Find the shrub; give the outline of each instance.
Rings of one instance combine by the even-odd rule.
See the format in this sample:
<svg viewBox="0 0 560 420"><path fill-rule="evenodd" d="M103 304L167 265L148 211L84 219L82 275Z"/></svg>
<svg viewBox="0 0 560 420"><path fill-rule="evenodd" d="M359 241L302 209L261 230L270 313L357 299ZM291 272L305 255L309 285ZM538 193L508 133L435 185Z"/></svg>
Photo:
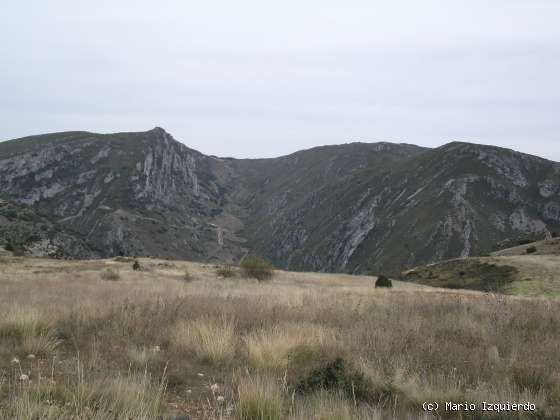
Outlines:
<svg viewBox="0 0 560 420"><path fill-rule="evenodd" d="M9 242L5 245L5 250L12 252L14 256L18 256L20 257L25 255L25 249L22 245Z"/></svg>
<svg viewBox="0 0 560 420"><path fill-rule="evenodd" d="M268 280L273 276L274 272L274 268L272 264L263 258L258 256L246 256L241 261L240 265L243 270L245 275L248 277L254 278L260 281Z"/></svg>
<svg viewBox="0 0 560 420"><path fill-rule="evenodd" d="M235 273L233 267L229 264L223 264L225 265L218 266L216 270L216 274L218 277L229 278L234 277Z"/></svg>
<svg viewBox="0 0 560 420"><path fill-rule="evenodd" d="M537 248L534 246L532 246L528 248L527 247L526 252L527 254L531 254L537 252Z"/></svg>
<svg viewBox="0 0 560 420"><path fill-rule="evenodd" d="M319 358L319 360L310 360L309 362L313 368L295 386L296 391L303 394L308 394L324 390L342 392L346 397L362 401L366 401L370 400L374 391L373 386L369 379L360 371L343 358L338 356L333 358Z"/></svg>
<svg viewBox="0 0 560 420"><path fill-rule="evenodd" d="M138 271L142 270L142 266L140 264L137 260L134 260L132 267L134 271Z"/></svg>
<svg viewBox="0 0 560 420"><path fill-rule="evenodd" d="M194 278L191 273L187 270L186 269L183 275L183 280L186 282L191 282L195 279Z"/></svg>
<svg viewBox="0 0 560 420"><path fill-rule="evenodd" d="M111 269L107 269L103 271L100 274L101 279L105 280L114 281L120 280L120 275L118 271Z"/></svg>
<svg viewBox="0 0 560 420"><path fill-rule="evenodd" d="M379 275L375 283L375 287L377 288L379 287L392 288L392 282L387 276L383 275Z"/></svg>
<svg viewBox="0 0 560 420"><path fill-rule="evenodd" d="M553 238L557 238L558 236L558 232L554 231L554 233L553 231L551 235L552 237Z"/></svg>

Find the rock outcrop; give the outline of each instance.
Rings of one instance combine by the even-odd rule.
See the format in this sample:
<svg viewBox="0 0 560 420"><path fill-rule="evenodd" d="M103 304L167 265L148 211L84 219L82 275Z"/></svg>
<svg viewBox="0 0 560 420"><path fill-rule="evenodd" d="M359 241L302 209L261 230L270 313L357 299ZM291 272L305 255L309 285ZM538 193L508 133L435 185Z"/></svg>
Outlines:
<svg viewBox="0 0 560 420"><path fill-rule="evenodd" d="M204 261L237 261L249 251L264 255L280 267L302 270L365 272L395 271L443 259L476 255L494 250L501 243L527 237L543 238L560 229L560 164L501 148L462 143L451 143L436 149L428 149L406 144L360 143L315 148L274 159L223 159L204 155L176 141L160 127L147 132L104 135L81 132L59 133L14 140L0 143L0 195L68 231L97 256L148 255ZM41 248L39 240L28 244L28 253Z"/></svg>

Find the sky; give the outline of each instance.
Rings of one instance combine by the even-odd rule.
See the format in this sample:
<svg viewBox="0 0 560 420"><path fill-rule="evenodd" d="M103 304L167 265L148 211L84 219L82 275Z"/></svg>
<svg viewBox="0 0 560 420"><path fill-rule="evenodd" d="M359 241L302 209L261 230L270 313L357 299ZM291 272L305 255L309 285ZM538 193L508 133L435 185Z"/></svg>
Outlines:
<svg viewBox="0 0 560 420"><path fill-rule="evenodd" d="M434 147L456 140L502 146L560 161L560 0L385 0L226 1L62 0L2 0L0 35L0 140L50 132L80 130L99 132L144 131L159 125L188 146L210 155L241 157L274 157L317 145L381 141L402 142Z"/></svg>

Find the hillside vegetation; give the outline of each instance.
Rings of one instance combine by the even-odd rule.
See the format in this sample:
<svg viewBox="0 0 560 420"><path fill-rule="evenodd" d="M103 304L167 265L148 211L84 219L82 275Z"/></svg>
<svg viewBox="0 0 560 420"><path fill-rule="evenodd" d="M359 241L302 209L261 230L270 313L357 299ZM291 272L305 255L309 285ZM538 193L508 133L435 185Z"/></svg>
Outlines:
<svg viewBox="0 0 560 420"><path fill-rule="evenodd" d="M560 417L560 358L556 357L560 342L560 302L464 291L447 290L394 281L392 289L375 288L375 277L276 271L265 281L246 278L238 267L228 267L228 278L216 275L223 267L178 261L120 258L90 261L63 261L10 257L0 257L0 417L8 419L158 419L167 418L264 420L427 419L437 418L500 419L522 418L555 419ZM430 414L421 411L422 402L532 402L537 411L526 417L511 413L471 412Z"/></svg>
<svg viewBox="0 0 560 420"><path fill-rule="evenodd" d="M433 149L406 144L378 143L353 143L315 148L272 159L236 159L207 156L180 143L160 127L145 132L105 134L82 132L56 133L0 142L0 196L8 202L30 206L30 211L57 224L104 258L122 255L237 263L248 253L262 255L276 266L291 270L363 273L397 273L403 269L443 260L489 253L499 244L528 237L543 238L560 229L560 163L497 147L455 142ZM43 238L27 237L22 239L30 250L43 249Z"/></svg>
<svg viewBox="0 0 560 420"><path fill-rule="evenodd" d="M475 257L450 260L419 267L403 272L401 276L403 280L431 286L455 289L467 289L485 291L491 291L523 296L540 296L560 298L560 237L548 240L533 242L495 252L488 257Z"/></svg>

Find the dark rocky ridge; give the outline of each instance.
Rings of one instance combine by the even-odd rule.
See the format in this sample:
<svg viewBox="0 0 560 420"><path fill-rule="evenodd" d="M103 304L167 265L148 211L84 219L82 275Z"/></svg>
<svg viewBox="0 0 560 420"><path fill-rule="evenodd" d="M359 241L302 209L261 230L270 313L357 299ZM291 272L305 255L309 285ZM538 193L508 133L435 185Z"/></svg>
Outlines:
<svg viewBox="0 0 560 420"><path fill-rule="evenodd" d="M69 229L102 256L122 255L148 255L204 261L236 261L249 250L264 255L278 266L298 270L351 271L395 271L434 261L489 252L500 242L517 238L550 236L551 232L560 228L560 164L501 148L462 143L451 143L436 149L428 149L406 144L362 143L320 147L273 159L224 159L206 156L179 143L160 127L147 132L104 135L81 132L61 133L30 137L0 143L0 194L10 201L31 206L39 214Z"/></svg>

